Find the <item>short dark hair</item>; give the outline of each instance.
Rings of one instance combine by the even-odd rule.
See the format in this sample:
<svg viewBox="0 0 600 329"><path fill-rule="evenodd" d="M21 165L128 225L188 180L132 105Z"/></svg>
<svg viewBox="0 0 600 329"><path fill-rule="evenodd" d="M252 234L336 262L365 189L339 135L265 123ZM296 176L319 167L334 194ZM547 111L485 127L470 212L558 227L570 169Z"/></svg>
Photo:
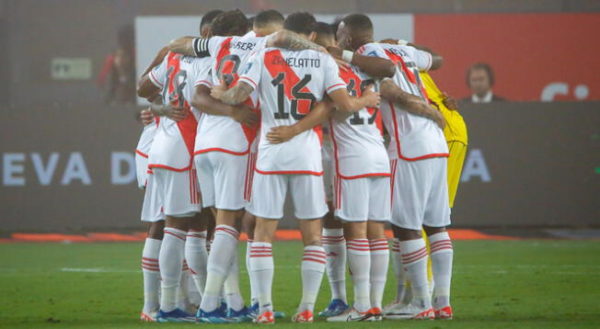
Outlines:
<svg viewBox="0 0 600 329"><path fill-rule="evenodd" d="M334 20L332 24L331 23L332 30L335 36L337 35L337 31L340 23L341 21L342 23L343 17L339 16L337 16Z"/></svg>
<svg viewBox="0 0 600 329"><path fill-rule="evenodd" d="M272 9L268 10L265 10L258 13L254 18L254 25L259 28L267 26L270 24L283 24L285 19L283 15L279 11Z"/></svg>
<svg viewBox="0 0 600 329"><path fill-rule="evenodd" d="M221 36L234 35L243 35L247 33L248 27L248 20L244 14L238 9L224 12L215 17L211 25L213 35Z"/></svg>
<svg viewBox="0 0 600 329"><path fill-rule="evenodd" d="M467 86L470 86L470 76L473 70L484 70L488 76L488 78L490 82L490 86L494 86L495 80L494 72L491 66L487 63L482 62L478 62L470 66L468 70L467 71L466 78L466 82Z"/></svg>
<svg viewBox="0 0 600 329"><path fill-rule="evenodd" d="M317 34L322 35L333 36L335 39L335 34L332 25L324 22L317 22L315 26L314 30Z"/></svg>
<svg viewBox="0 0 600 329"><path fill-rule="evenodd" d="M284 22L284 29L285 29L301 34L307 35L314 31L317 22L315 18L311 13L305 12L298 12L288 15Z"/></svg>
<svg viewBox="0 0 600 329"><path fill-rule="evenodd" d="M373 31L373 25L370 19L367 15L361 14L352 14L345 16L342 20L346 26L348 26L353 32L358 31Z"/></svg>
<svg viewBox="0 0 600 329"><path fill-rule="evenodd" d="M223 10L217 10L212 10L203 15L200 24L200 31L205 25L210 24L211 24L216 17L224 12Z"/></svg>

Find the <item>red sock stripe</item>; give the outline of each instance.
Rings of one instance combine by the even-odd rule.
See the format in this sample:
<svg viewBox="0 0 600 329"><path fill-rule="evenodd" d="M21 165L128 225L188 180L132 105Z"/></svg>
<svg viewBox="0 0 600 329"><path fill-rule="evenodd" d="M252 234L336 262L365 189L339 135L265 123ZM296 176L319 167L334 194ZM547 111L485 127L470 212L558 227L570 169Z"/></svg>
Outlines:
<svg viewBox="0 0 600 329"><path fill-rule="evenodd" d="M152 258L142 257L142 261L153 262L154 262L158 263L158 259Z"/></svg>
<svg viewBox="0 0 600 329"><path fill-rule="evenodd" d="M318 257L322 257L324 258L326 257L326 253L322 250L304 250L304 255L313 255Z"/></svg>
<svg viewBox="0 0 600 329"><path fill-rule="evenodd" d="M187 235L188 237L192 237L197 238L206 239L207 236L206 231L202 231L204 232L188 232Z"/></svg>
<svg viewBox="0 0 600 329"><path fill-rule="evenodd" d="M189 271L190 271L192 275L196 275L197 273L193 270L190 268L189 267Z"/></svg>
<svg viewBox="0 0 600 329"><path fill-rule="evenodd" d="M411 263L416 261L427 256L427 249L424 247L416 251L406 254L402 254L402 262L405 264Z"/></svg>
<svg viewBox="0 0 600 329"><path fill-rule="evenodd" d="M215 234L220 231L231 235L232 236L237 239L239 238L239 232L238 232L235 230L227 227L219 226L216 228L215 229Z"/></svg>
<svg viewBox="0 0 600 329"><path fill-rule="evenodd" d="M370 251L369 242L368 240L364 239L353 239L355 240L351 240L347 241L346 245L347 249L351 250L360 251Z"/></svg>
<svg viewBox="0 0 600 329"><path fill-rule="evenodd" d="M159 266L156 262L155 264L142 262L142 267L155 268L159 269Z"/></svg>
<svg viewBox="0 0 600 329"><path fill-rule="evenodd" d="M389 245L387 239L376 239L374 240L369 240L371 252L372 251L378 251L385 250L389 250Z"/></svg>
<svg viewBox="0 0 600 329"><path fill-rule="evenodd" d="M145 270L156 272L159 272L160 271L158 267L152 267L146 266L142 266L142 269Z"/></svg>
<svg viewBox="0 0 600 329"><path fill-rule="evenodd" d="M302 261L308 261L315 262L323 264L326 264L326 260L325 259L315 258L308 256L305 255L302 259Z"/></svg>
<svg viewBox="0 0 600 329"><path fill-rule="evenodd" d="M185 235L181 235L174 232L172 232L169 230L164 230L164 233L167 234L171 235L183 241L185 241Z"/></svg>
<svg viewBox="0 0 600 329"><path fill-rule="evenodd" d="M440 245L452 245L451 240L439 240L441 241L432 242L430 245L432 248L437 246Z"/></svg>
<svg viewBox="0 0 600 329"><path fill-rule="evenodd" d="M446 243L431 244L431 253L433 253L441 250L445 250L447 249L451 250L453 249L452 244L448 239Z"/></svg>

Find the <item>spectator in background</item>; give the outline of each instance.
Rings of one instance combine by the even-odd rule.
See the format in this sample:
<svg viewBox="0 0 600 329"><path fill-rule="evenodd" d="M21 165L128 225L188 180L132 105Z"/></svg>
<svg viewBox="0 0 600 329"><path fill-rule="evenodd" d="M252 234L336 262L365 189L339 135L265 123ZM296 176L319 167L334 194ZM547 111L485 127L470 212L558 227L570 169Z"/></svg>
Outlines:
<svg viewBox="0 0 600 329"><path fill-rule="evenodd" d="M499 101L504 101L505 99L494 94L492 90L495 81L494 78L494 73L490 65L486 63L474 63L467 71L466 78L466 82L472 93L472 95L463 99L464 102L477 103L487 103Z"/></svg>
<svg viewBox="0 0 600 329"><path fill-rule="evenodd" d="M118 48L112 53L107 56L104 62L104 65L98 77L97 84L106 92L105 101L110 104L127 104L135 102L136 88L135 63L134 56L134 36L132 26L128 25L121 28L118 33Z"/></svg>

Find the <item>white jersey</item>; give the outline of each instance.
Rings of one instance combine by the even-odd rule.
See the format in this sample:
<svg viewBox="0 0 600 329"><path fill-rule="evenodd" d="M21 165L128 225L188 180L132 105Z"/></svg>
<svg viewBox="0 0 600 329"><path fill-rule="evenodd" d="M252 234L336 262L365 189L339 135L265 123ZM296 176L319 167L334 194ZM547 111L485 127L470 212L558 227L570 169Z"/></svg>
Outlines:
<svg viewBox="0 0 600 329"><path fill-rule="evenodd" d="M159 168L177 171L183 171L191 168L197 125L200 115L199 111L191 107L190 102L195 89L196 76L204 71L209 70L201 59L194 57L189 57L169 52L160 65L154 68L149 74L150 79L157 87L162 88L163 103L186 107L191 113L183 120L176 122L166 117L161 118L149 155L149 168Z"/></svg>
<svg viewBox="0 0 600 329"><path fill-rule="evenodd" d="M203 84L209 87L220 84L223 79L231 86L238 82L238 71L241 65L247 61L251 54L264 48L268 37L257 37L251 33L244 36L222 37L216 36L208 39L208 47L211 58L211 73L198 77L197 84ZM213 151L219 151L237 155L243 155L249 152L250 147L256 137L258 127L250 127L241 124L229 117L207 114L203 119L199 129L203 137L199 142L194 153L198 154ZM257 94L253 93L245 103L258 112Z"/></svg>
<svg viewBox="0 0 600 329"><path fill-rule="evenodd" d="M293 125L304 117L311 109L314 104L321 101L325 93L330 93L341 88L346 88L346 84L341 79L338 74L338 68L332 57L327 54L312 50L292 51L273 48L268 48L256 54L244 67L240 80L254 87L259 93L259 99L261 106L261 128L256 169L259 174L300 174L323 175L321 152L322 135L320 126L302 133L284 143L278 144L270 144L265 137L271 128L284 125Z"/></svg>
<svg viewBox="0 0 600 329"><path fill-rule="evenodd" d="M388 153L391 159L402 159L408 161L413 161L435 157L448 157L448 150L442 130L433 121L423 117L411 114L393 103L384 101L381 105L382 116L387 130L390 135L390 143L388 149ZM395 74L392 79L396 85L406 92L419 96L427 100L427 96L419 75L419 71L427 71L431 66L433 60L430 53L408 46L370 43L363 46L358 50L359 54L384 58L391 60L397 65Z"/></svg>
<svg viewBox="0 0 600 329"><path fill-rule="evenodd" d="M160 118L157 117L153 122L149 124L144 126L141 134L135 152L142 157L147 158L151 148L152 144L158 125Z"/></svg>
<svg viewBox="0 0 600 329"><path fill-rule="evenodd" d="M338 113L330 119L330 133L333 144L336 173L337 177L344 179L352 179L377 176L390 176L389 159L383 141L383 130L379 108L364 108L349 116L343 113ZM341 68L338 73L344 81L351 96L360 97L366 86L375 82L357 67L353 65L351 69Z"/></svg>

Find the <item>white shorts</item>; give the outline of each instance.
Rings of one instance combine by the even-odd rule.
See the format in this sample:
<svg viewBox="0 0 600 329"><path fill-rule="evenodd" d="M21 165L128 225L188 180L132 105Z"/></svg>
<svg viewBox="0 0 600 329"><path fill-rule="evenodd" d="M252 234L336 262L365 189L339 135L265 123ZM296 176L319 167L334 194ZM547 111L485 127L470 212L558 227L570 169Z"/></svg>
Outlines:
<svg viewBox="0 0 600 329"><path fill-rule="evenodd" d="M195 169L181 172L158 168L154 168L152 173L154 186L162 202L163 212L166 216L177 217L190 217L201 210L201 200L197 182Z"/></svg>
<svg viewBox="0 0 600 329"><path fill-rule="evenodd" d="M148 178L148 158L141 155L137 152L135 154L135 158L136 174L138 185L139 188L142 189L146 186Z"/></svg>
<svg viewBox="0 0 600 329"><path fill-rule="evenodd" d="M447 158L432 158L418 161L407 161L400 159L391 160L392 182L392 224L402 228L414 230L421 230L423 225L433 227L445 227L450 225L450 213L447 182Z"/></svg>
<svg viewBox="0 0 600 329"><path fill-rule="evenodd" d="M323 178L325 190L326 200L332 202L334 197L333 187L334 181L334 173L335 171L334 166L334 162L332 158L330 147L327 147L328 144L323 144L322 151L323 170L324 172Z"/></svg>
<svg viewBox="0 0 600 329"><path fill-rule="evenodd" d="M295 216L299 219L314 219L321 218L328 213L322 176L308 175L277 175L279 174L266 175L256 172L253 179L251 196L247 211L258 217L273 219L281 219L284 215L284 206L287 192L291 193L291 198L293 202Z"/></svg>
<svg viewBox="0 0 600 329"><path fill-rule="evenodd" d="M144 199L143 203L141 216L141 220L145 222L156 222L164 220L165 218L163 211L162 203L162 199L159 194L156 190L154 180L154 175L149 173L145 189Z"/></svg>
<svg viewBox="0 0 600 329"><path fill-rule="evenodd" d="M334 215L344 221L355 222L363 222L368 220L379 221L389 221L391 217L390 188L390 178L385 176L360 178L354 179L340 179L337 175L334 179L335 211Z"/></svg>
<svg viewBox="0 0 600 329"><path fill-rule="evenodd" d="M246 202L244 198L244 192L249 184L246 180L248 168L248 155L239 156L217 151L197 154L194 159L196 168L198 172L198 180L203 199L203 207L216 207L217 209L232 210L241 210L246 206Z"/></svg>

